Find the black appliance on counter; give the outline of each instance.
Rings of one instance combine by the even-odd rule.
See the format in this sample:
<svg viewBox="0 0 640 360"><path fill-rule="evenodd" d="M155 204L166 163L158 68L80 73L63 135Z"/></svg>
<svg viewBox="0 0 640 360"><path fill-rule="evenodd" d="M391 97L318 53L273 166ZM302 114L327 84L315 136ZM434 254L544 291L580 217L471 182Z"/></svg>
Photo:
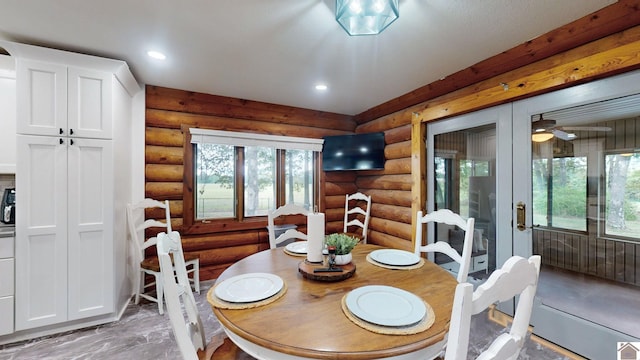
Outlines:
<svg viewBox="0 0 640 360"><path fill-rule="evenodd" d="M6 188L3 195L2 200L0 207L0 222L7 224L15 224L15 188Z"/></svg>

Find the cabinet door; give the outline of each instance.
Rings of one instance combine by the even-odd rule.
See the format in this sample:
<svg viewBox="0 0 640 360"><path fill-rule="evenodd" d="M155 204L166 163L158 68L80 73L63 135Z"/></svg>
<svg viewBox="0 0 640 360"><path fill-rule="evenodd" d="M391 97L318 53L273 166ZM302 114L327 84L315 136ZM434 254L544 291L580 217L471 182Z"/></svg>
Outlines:
<svg viewBox="0 0 640 360"><path fill-rule="evenodd" d="M16 85L15 72L12 67L11 69L6 69L8 61L14 62L11 58L0 55L0 125L2 129L0 132L0 173L15 173L15 168L16 160L15 156L16 150Z"/></svg>
<svg viewBox="0 0 640 360"><path fill-rule="evenodd" d="M17 133L21 134L42 135L66 135L67 129L67 68L61 65L24 59L18 59L17 64L17 128Z"/></svg>
<svg viewBox="0 0 640 360"><path fill-rule="evenodd" d="M16 272L15 291L15 321L16 331L63 322L67 319L67 162L66 139L55 137L18 135L16 186L20 205L16 207L15 268Z"/></svg>
<svg viewBox="0 0 640 360"><path fill-rule="evenodd" d="M112 109L111 105L112 83L112 75L108 73L86 69L69 67L68 72L68 134L75 137L96 138L110 139L112 136Z"/></svg>
<svg viewBox="0 0 640 360"><path fill-rule="evenodd" d="M112 312L114 308L114 298L113 217L113 165L112 144L111 140L87 139L71 139L68 148L68 262L69 277L68 288L68 301L69 321Z"/></svg>

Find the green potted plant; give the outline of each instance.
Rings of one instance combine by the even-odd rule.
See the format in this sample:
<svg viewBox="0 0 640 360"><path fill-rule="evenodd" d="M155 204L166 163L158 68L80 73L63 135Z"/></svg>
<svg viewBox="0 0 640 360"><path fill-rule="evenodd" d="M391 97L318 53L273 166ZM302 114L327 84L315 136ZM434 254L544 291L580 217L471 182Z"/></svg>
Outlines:
<svg viewBox="0 0 640 360"><path fill-rule="evenodd" d="M352 261L352 257L351 252L358 242L360 240L356 238L343 233L333 233L325 236L325 243L328 249L330 247L335 247L336 251L336 265L343 265L347 264Z"/></svg>

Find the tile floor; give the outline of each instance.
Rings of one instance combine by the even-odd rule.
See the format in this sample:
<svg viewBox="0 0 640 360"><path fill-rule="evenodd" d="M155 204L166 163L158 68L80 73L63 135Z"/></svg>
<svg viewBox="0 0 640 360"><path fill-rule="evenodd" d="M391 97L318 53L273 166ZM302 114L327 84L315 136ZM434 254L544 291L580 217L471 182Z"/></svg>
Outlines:
<svg viewBox="0 0 640 360"><path fill-rule="evenodd" d="M180 359L181 357L172 333L167 315L159 315L155 304L148 303L139 305L129 304L121 320L113 323L14 344L0 345L0 360L27 359L58 360L72 359L76 360L151 359L155 360L172 359ZM505 330L505 328L489 320L487 314L483 313L474 317L472 324L470 353L469 359L474 358L487 344L488 339ZM213 285L213 281L202 282L202 291L200 295L195 294L197 299L206 334L208 338L222 331L206 300L206 291ZM552 360L568 359L560 354L544 347L528 338L525 346L522 350L519 359ZM253 359L248 355L245 359Z"/></svg>

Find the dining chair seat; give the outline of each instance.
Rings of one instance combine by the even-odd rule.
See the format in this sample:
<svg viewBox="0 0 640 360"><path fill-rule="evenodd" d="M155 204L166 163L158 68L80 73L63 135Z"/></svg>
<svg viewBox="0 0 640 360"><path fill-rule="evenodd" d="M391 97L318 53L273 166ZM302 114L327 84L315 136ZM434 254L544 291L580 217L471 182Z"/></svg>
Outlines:
<svg viewBox="0 0 640 360"><path fill-rule="evenodd" d="M163 295L163 283L161 277L160 267L156 256L145 256L146 250L157 245L157 239L154 235L146 238L148 230L161 229L168 232L172 232L169 200L162 201L146 198L136 203L127 205L126 210L127 219L130 239L135 250L135 257L140 267L135 275L135 296L134 301L137 305L141 298L157 303L159 313L164 314ZM186 261L187 271L191 275L190 280L196 292L200 294L199 267L199 256L195 254L188 254ZM147 211L154 212L162 212L164 216L164 222L154 218L147 218ZM139 239L139 232L143 237ZM150 235L154 234L152 230Z"/></svg>
<svg viewBox="0 0 640 360"><path fill-rule="evenodd" d="M160 268L159 259L155 256L153 257L148 257L141 261L140 265L142 268L157 272L160 272ZM187 263L188 270L187 271L189 274L189 267L188 263L191 261L199 260L199 255L195 254L188 253L184 255L185 263ZM197 294L200 292L196 290Z"/></svg>

